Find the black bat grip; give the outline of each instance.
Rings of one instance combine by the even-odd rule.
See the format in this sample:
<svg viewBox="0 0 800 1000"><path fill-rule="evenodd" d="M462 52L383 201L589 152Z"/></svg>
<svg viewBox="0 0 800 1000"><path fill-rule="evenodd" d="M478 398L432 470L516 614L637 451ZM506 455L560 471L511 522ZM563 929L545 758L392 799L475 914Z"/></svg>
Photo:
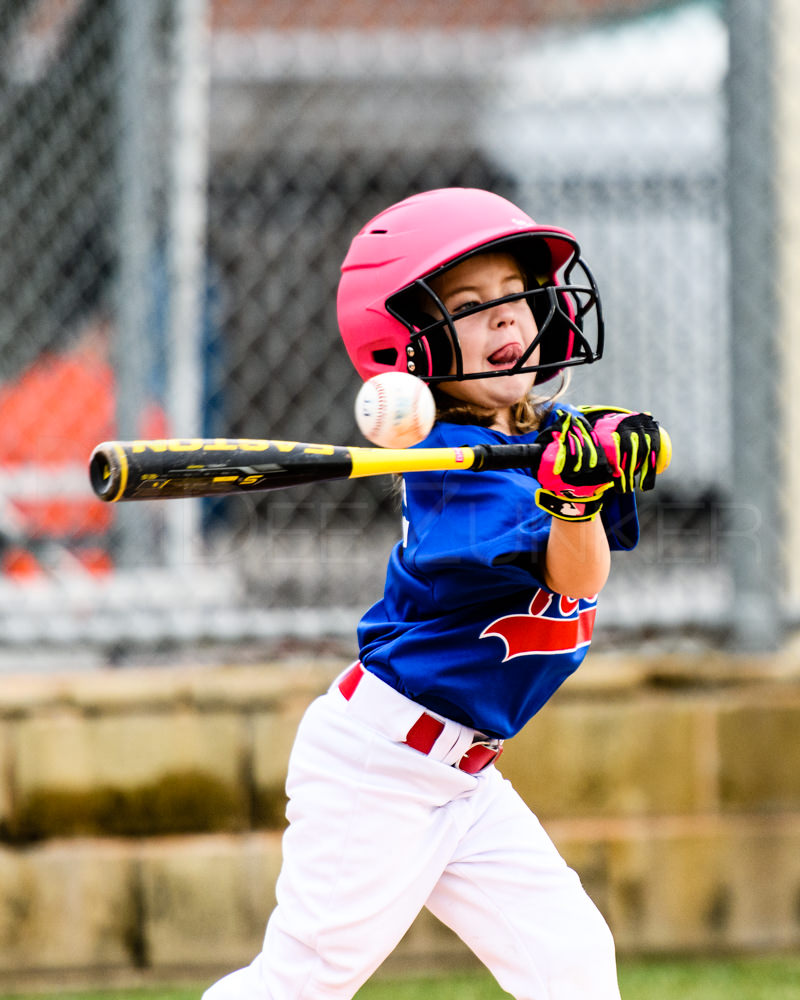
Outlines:
<svg viewBox="0 0 800 1000"><path fill-rule="evenodd" d="M483 471L503 470L513 468L538 469L544 449L542 445L534 443L521 443L512 445L473 445L472 450L475 456L471 469L476 472Z"/></svg>

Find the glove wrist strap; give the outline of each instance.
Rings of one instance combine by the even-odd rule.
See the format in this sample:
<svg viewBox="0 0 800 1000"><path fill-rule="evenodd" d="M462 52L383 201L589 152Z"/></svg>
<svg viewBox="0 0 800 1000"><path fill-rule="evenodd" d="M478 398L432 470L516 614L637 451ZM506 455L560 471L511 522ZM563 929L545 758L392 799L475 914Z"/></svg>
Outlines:
<svg viewBox="0 0 800 1000"><path fill-rule="evenodd" d="M594 519L601 511L603 504L603 498L599 498L587 500L575 500L558 496L541 489L536 492L535 499L536 504L552 516L565 521L588 521Z"/></svg>

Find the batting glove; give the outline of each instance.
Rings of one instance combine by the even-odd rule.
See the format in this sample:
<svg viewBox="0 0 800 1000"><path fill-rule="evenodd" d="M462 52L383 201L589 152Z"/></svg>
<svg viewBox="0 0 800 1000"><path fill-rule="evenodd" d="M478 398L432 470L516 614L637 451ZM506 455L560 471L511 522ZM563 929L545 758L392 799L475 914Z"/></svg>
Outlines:
<svg viewBox="0 0 800 1000"><path fill-rule="evenodd" d="M591 426L593 437L598 447L603 450L612 471L615 490L620 493L632 493L637 485L644 491L654 488L662 439L658 422L648 412L636 412L616 407L582 406L578 409Z"/></svg>
<svg viewBox="0 0 800 1000"><path fill-rule="evenodd" d="M585 521L593 519L601 510L605 491L613 487L613 475L603 450L596 445L590 425L583 419L565 410L555 410L557 420L538 435L536 441L543 449L537 465L532 471L541 486L534 497L538 506L553 516L566 521Z"/></svg>

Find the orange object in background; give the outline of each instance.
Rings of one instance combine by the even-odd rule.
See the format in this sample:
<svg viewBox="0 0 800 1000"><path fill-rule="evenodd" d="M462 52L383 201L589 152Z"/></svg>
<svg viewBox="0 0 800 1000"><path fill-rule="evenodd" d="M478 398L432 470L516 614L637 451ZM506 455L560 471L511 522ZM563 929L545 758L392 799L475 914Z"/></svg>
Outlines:
<svg viewBox="0 0 800 1000"><path fill-rule="evenodd" d="M20 376L0 386L0 539L6 543L0 563L0 571L21 580L43 572L36 557L36 541L56 539L81 566L91 573L105 573L113 566L103 541L115 515L108 505L98 501L90 489L87 470L89 454L98 442L115 438L115 375L108 359L107 338L104 330L94 327L71 350L43 352ZM141 432L149 437L167 436L162 408L155 406L143 407L146 416Z"/></svg>
<svg viewBox="0 0 800 1000"><path fill-rule="evenodd" d="M43 353L17 380L0 387L0 477L4 472L12 482L25 469L35 481L33 490L6 496L21 519L26 533L34 537L70 538L106 531L111 523L110 512L93 502L87 480L86 497L59 495L58 484L65 471L87 463L92 446L114 435L113 373L109 364L95 351L85 351L63 354ZM0 482L0 493L5 493L4 483Z"/></svg>
<svg viewBox="0 0 800 1000"><path fill-rule="evenodd" d="M18 546L10 546L3 554L0 560L0 570L3 574L19 580L33 579L42 575L42 569L33 554Z"/></svg>

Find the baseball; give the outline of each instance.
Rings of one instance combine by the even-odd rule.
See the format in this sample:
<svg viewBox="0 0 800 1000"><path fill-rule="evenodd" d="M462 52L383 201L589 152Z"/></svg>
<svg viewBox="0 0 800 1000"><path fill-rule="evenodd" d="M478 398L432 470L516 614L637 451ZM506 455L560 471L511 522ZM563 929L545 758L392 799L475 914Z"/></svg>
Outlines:
<svg viewBox="0 0 800 1000"><path fill-rule="evenodd" d="M362 385L355 402L355 415L359 430L372 443L385 448L407 448L424 440L432 429L435 419L435 403L429 387L421 379L404 372L386 372L372 377Z"/></svg>

